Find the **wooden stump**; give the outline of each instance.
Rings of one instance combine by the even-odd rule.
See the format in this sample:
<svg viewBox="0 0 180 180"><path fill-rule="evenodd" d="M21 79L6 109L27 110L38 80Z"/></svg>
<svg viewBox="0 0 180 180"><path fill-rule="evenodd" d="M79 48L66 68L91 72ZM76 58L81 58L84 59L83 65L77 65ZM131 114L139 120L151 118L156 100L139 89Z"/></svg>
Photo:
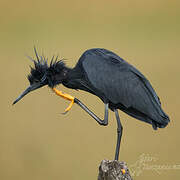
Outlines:
<svg viewBox="0 0 180 180"><path fill-rule="evenodd" d="M115 160L113 161L107 160L103 160L100 165L99 167L99 171L98 180L132 180L132 179L130 175L129 171L125 162L120 162Z"/></svg>

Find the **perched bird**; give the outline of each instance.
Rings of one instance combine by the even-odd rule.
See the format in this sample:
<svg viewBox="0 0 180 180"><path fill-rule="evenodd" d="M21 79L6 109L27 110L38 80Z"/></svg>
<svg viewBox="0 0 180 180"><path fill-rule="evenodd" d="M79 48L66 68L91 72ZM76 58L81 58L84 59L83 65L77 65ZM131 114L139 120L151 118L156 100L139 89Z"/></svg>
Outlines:
<svg viewBox="0 0 180 180"><path fill-rule="evenodd" d="M39 56L35 48L34 48L37 60L32 59L34 66L28 76L28 78L30 85L13 103L14 104L18 102L23 97L30 92L43 86L47 85L58 95L72 102L64 112L68 112L74 103L78 104L83 109L101 125L105 126L108 125L108 111L109 109L115 112L117 123L117 140L115 156L115 160L118 160L122 133L123 128L118 113L118 109L139 120L143 121L152 125L153 129L162 128L166 127L170 120L167 114L162 109L160 100L150 83L143 74L134 67L114 53L105 49L96 48L85 51L73 69L66 66L63 60L52 59L49 66L47 61L43 56ZM63 93L55 88L58 84L62 84L67 88L83 90L95 95L101 99L105 105L104 121L98 117L79 100L68 94Z"/></svg>

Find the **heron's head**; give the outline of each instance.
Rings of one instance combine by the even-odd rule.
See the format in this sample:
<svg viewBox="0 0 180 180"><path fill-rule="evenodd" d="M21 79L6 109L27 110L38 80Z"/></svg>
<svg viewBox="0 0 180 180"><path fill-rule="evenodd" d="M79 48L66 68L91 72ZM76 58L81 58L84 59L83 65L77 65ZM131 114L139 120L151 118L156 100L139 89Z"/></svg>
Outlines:
<svg viewBox="0 0 180 180"><path fill-rule="evenodd" d="M33 62L34 63L34 67L31 67L31 69L30 73L27 78L28 78L30 85L13 103L14 104L18 102L21 99L27 94L30 92L47 85L51 88L55 87L57 85L62 83L62 82L65 78L67 70L63 61L62 60L58 60L58 57L55 58L55 60L54 60L54 56L51 60L50 65L48 65L47 59L42 56L38 56L36 49L34 49L35 51L36 56L37 60L31 59Z"/></svg>

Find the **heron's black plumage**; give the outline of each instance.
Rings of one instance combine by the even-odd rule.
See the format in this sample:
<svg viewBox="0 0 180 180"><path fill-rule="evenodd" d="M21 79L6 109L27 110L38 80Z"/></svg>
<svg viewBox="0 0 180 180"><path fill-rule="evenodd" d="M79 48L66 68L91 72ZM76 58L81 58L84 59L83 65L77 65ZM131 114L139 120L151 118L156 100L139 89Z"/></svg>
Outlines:
<svg viewBox="0 0 180 180"><path fill-rule="evenodd" d="M84 71L85 71L86 77L89 80L90 86L96 89L95 91L96 95L101 97L105 101L110 102L110 108L112 109L117 108L122 110L128 114L136 118L146 122L152 124L154 129L165 127L168 124L169 120L168 116L165 114L161 107L160 101L156 93L149 82L142 73L141 73L134 67L112 52L104 49L92 49L85 52L80 59L79 66L81 63Z"/></svg>
<svg viewBox="0 0 180 180"><path fill-rule="evenodd" d="M131 116L148 123L152 125L154 129L161 128L165 127L169 122L169 118L162 109L161 104L159 98L150 83L141 72L114 53L110 51L105 49L95 48L96 49L91 49L84 52L77 63L74 68L70 68L66 66L64 62L60 60L52 58L49 66L47 60L43 57L38 55L35 48L35 52L37 60L32 60L34 64L34 67L31 67L31 73L27 76L31 86L39 82L43 85L40 86L47 85L52 88L61 83L68 88L77 89L83 90L91 93L97 96L105 103L109 103L110 110L119 109Z"/></svg>
<svg viewBox="0 0 180 180"><path fill-rule="evenodd" d="M100 124L104 126L108 125L108 108L115 112L117 123L117 142L116 147L115 160L118 160L121 139L123 128L118 113L117 109L119 109L131 116L152 125L153 129L162 128L166 127L170 120L167 114L163 110L161 106L160 100L150 83L141 72L114 53L106 49L94 48L96 49L91 49L84 52L77 63L74 68L68 68L62 60L52 58L49 66L47 60L43 56L39 56L35 48L36 61L31 58L34 64L28 77L30 85L12 104L18 103L17 102L30 92L43 86L48 85L57 94L66 99L71 100L71 105L75 102ZM78 99L59 91L54 88L57 84L62 84L67 88L84 90L99 97L104 102L105 106L104 120L102 120L97 116L86 106L80 101Z"/></svg>
<svg viewBox="0 0 180 180"><path fill-rule="evenodd" d="M31 85L32 84L38 82L42 82L42 81L47 85L52 88L61 83L66 77L67 72L69 68L65 66L65 64L63 60L58 60L58 57L55 58L55 60L54 60L54 56L51 60L49 66L48 64L48 60L40 55L39 57L35 49L37 60L31 59L33 61L34 65L34 67L29 66L31 67L30 75L29 73L28 78L28 79Z"/></svg>

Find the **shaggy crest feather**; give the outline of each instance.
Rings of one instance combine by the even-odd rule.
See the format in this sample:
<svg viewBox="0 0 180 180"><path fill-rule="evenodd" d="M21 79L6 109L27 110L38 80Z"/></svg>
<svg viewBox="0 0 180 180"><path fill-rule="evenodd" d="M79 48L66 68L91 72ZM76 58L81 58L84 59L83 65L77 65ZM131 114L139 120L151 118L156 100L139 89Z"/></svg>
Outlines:
<svg viewBox="0 0 180 180"><path fill-rule="evenodd" d="M50 62L50 65L48 65L48 59L43 56L39 56L36 50L36 48L34 48L35 53L36 57L36 60L32 59L34 58L28 57L34 64L34 67L30 66L31 70L29 75L27 77L31 85L32 84L35 82L41 82L45 81L46 82L48 86L52 87L56 85L57 83L56 75L61 74L64 68L65 68L65 62L64 64L63 60L58 60L58 55L54 60L54 55L52 58Z"/></svg>

